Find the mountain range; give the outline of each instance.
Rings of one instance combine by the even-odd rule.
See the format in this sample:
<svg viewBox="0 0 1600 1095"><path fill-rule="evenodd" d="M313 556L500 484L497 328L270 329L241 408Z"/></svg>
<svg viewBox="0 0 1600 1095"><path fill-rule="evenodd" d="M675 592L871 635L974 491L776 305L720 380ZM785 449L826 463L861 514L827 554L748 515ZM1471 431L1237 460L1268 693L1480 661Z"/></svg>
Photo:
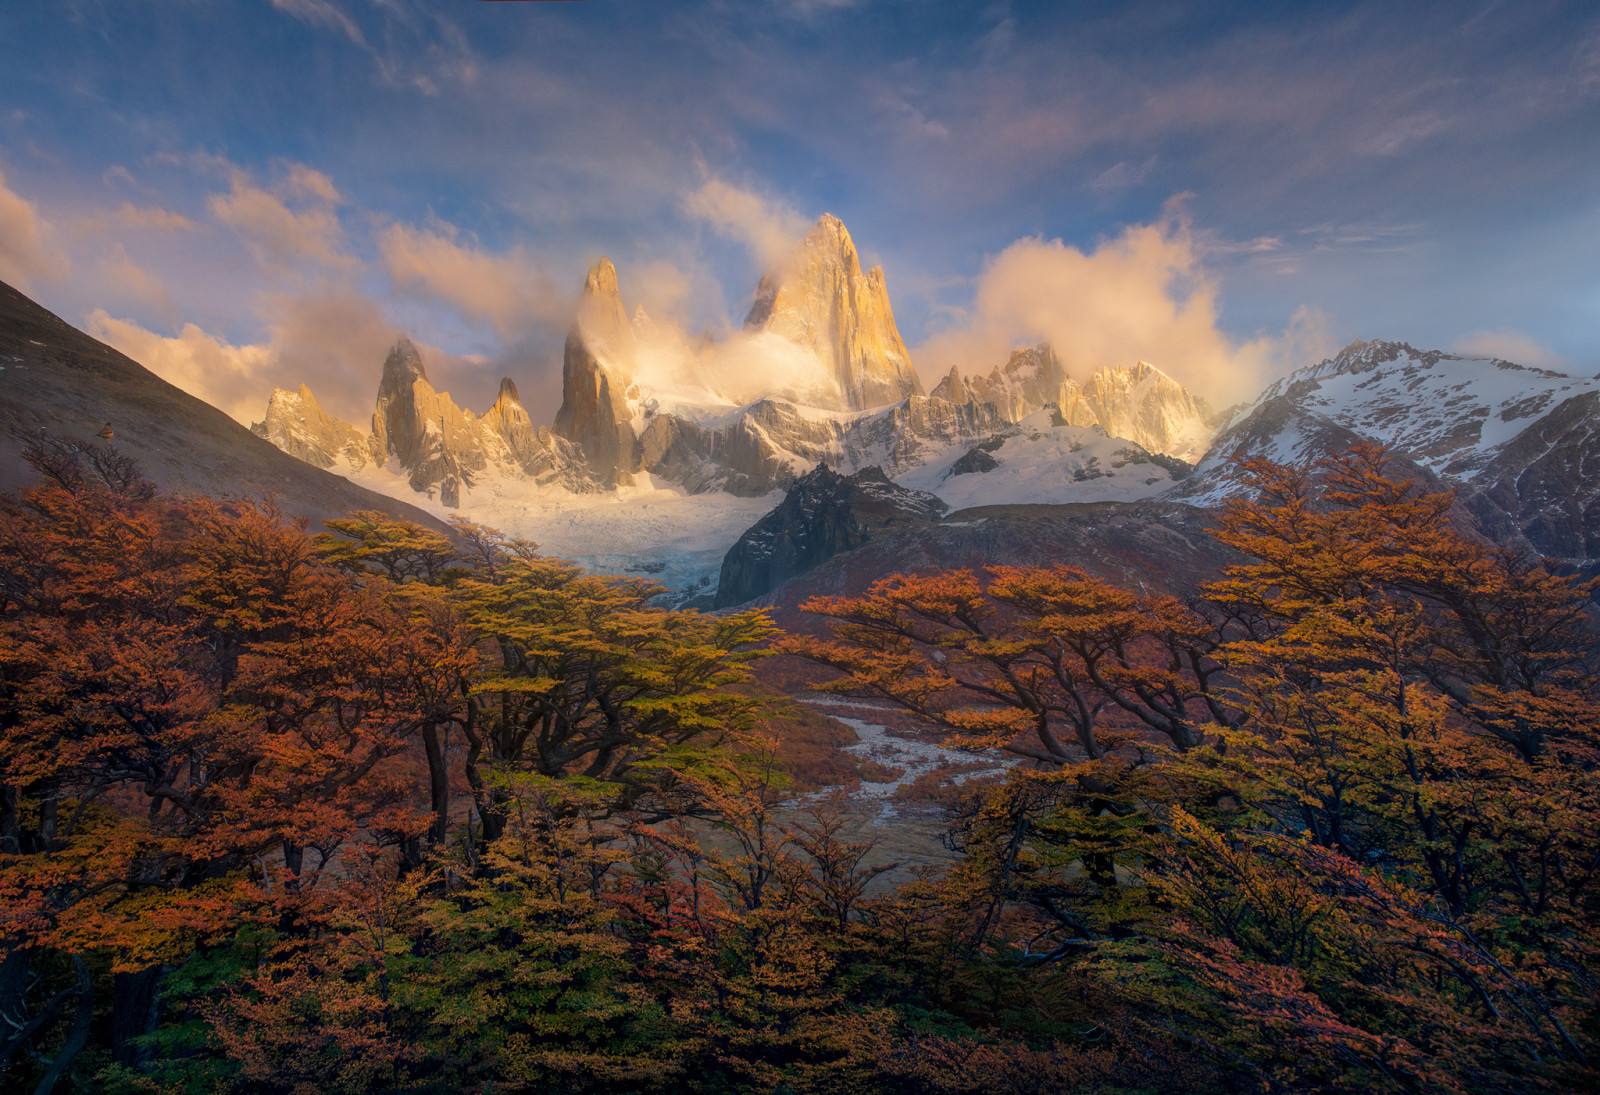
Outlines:
<svg viewBox="0 0 1600 1095"><path fill-rule="evenodd" d="M894 318L882 270L863 271L850 233L836 217L823 216L783 265L763 276L743 330L722 344L692 348L666 338L641 310L629 317L613 265L603 258L589 273L564 353L563 402L549 430L534 428L509 381L481 419L459 409L430 387L410 344L398 345L384 366L370 432L326 417L308 391L275 393L257 432L298 456L384 489L403 479L409 491L438 505L505 522L593 565L600 560L585 536L611 545L610 562L660 575L682 595L726 605L766 592L825 542L831 555L854 549L894 523L875 519L846 535L867 485L817 498L816 468L849 485L866 469L878 469L887 485L937 498L955 517L975 507L1099 503L1215 506L1235 489L1227 475L1233 457L1256 454L1297 462L1368 440L1385 443L1415 475L1457 491L1461 507L1487 536L1586 569L1600 561L1600 382L1499 360L1472 359L1395 342L1361 342L1277 381L1248 404L1220 412L1151 363L1111 364L1072 378L1050 345L1019 348L1004 361L965 374L955 367L924 396ZM631 503L638 513L657 512L636 527L623 515ZM816 519L809 532L792 526L802 512ZM784 560L761 562L769 548Z"/></svg>
<svg viewBox="0 0 1600 1095"><path fill-rule="evenodd" d="M0 441L0 469L12 487L30 478L15 453L29 430L90 433L104 421L160 483L183 489L277 495L287 509L317 520L355 508L377 508L435 523L454 512L540 542L546 550L598 569L656 576L676 603L719 607L801 590L823 573L835 589L857 587L888 569L1054 558L1129 577L1136 558L1194 558L1138 572L1162 584L1180 584L1224 563L1190 539L1234 490L1229 462L1246 454L1300 462L1368 439L1387 445L1411 475L1457 491L1457 514L1487 537L1588 572L1600 568L1600 380L1381 341L1360 342L1274 382L1253 401L1222 412L1147 361L1111 364L1073 378L1050 345L1027 346L966 373L954 368L925 395L896 325L882 269L864 270L846 226L825 215L777 268L762 277L743 327L719 342L693 340L625 305L616 268L603 258L589 271L563 354L562 403L544 426L522 403L509 377L482 414L461 407L431 382L415 344L399 339L380 367L371 420L359 426L327 414L307 386L273 391L263 418L248 431L7 289L0 296L0 416L11 429Z"/></svg>

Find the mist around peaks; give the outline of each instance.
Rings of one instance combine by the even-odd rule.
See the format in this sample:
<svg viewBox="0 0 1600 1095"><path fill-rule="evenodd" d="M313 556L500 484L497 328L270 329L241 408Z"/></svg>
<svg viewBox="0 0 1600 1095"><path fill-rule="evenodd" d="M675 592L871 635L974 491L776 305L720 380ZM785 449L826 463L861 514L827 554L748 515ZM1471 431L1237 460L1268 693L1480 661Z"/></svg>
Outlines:
<svg viewBox="0 0 1600 1095"><path fill-rule="evenodd" d="M931 336L912 351L924 381L938 381L954 367L970 378L1005 360L1014 350L1046 342L1055 350L1068 375L1080 381L1100 369L1147 361L1220 406L1253 396L1267 379L1331 353L1334 347L1322 314L1302 307L1283 331L1241 340L1220 328L1220 288L1216 276L1205 267L1205 251L1181 209L1171 202L1160 220L1130 227L1086 251L1057 239L1023 238L989 259L976 279L973 302L953 325Z"/></svg>

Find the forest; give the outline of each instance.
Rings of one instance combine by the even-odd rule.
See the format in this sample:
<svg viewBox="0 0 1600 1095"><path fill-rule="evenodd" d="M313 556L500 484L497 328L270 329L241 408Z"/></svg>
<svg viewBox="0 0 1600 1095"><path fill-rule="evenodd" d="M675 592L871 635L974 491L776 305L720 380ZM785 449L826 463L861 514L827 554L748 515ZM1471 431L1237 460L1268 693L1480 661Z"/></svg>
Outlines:
<svg viewBox="0 0 1600 1095"><path fill-rule="evenodd" d="M1600 1089L1600 664L1591 583L1478 538L1448 496L1396 476L1382 450L1363 447L1301 467L1242 460L1234 471L1248 493L1219 511L1214 534L1240 561L1187 596L1128 588L1067 566L887 576L861 594L809 601L810 626L781 633L767 613L668 611L650 581L592 575L492 529L458 521L454 538L370 512L333 520L317 535L267 502L163 495L113 447L40 438L27 451L39 484L0 503L0 1086L16 1093L843 1093L1566 1092ZM801 659L827 691L892 706L957 746L1006 751L1018 763L947 803L949 864L888 883L868 844L846 837L837 806L785 807L794 776L781 729L785 700L756 677L767 658Z"/></svg>

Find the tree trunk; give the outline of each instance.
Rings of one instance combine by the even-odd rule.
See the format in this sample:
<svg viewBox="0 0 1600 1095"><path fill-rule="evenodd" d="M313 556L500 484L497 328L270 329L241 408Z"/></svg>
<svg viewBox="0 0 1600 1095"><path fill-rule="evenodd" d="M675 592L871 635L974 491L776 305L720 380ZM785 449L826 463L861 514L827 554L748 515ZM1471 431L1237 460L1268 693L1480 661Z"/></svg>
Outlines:
<svg viewBox="0 0 1600 1095"><path fill-rule="evenodd" d="M78 982L78 1005L73 1026L34 1091L33 1095L49 1095L59 1080L68 1073L75 1058L87 1043L93 1018L93 988L91 979L81 958L74 956L73 960Z"/></svg>
<svg viewBox="0 0 1600 1095"><path fill-rule="evenodd" d="M429 831L430 844L435 847L443 845L447 837L449 804L449 784L446 758L437 723L430 722L423 725L422 732L429 770L431 803L433 814L433 821Z"/></svg>
<svg viewBox="0 0 1600 1095"><path fill-rule="evenodd" d="M159 1020L160 1004L159 988L166 971L158 964L135 972L115 974L113 980L113 996L111 1020L112 1057L115 1062L135 1069L152 1055L149 1048L135 1044L134 1040L154 1033Z"/></svg>
<svg viewBox="0 0 1600 1095"><path fill-rule="evenodd" d="M19 806L20 797L18 788L11 784L0 784L0 854L21 854Z"/></svg>

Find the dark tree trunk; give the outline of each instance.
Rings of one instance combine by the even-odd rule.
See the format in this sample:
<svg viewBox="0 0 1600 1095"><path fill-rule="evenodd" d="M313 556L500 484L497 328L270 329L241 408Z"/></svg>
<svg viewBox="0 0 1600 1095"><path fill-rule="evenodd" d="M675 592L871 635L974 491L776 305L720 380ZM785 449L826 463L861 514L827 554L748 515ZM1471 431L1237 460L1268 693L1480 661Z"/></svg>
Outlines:
<svg viewBox="0 0 1600 1095"><path fill-rule="evenodd" d="M400 844L399 878L403 878L422 867L424 863L424 856L421 842L418 837L412 836L404 839Z"/></svg>
<svg viewBox="0 0 1600 1095"><path fill-rule="evenodd" d="M16 786L9 784L0 784L0 854L15 854L21 854L19 806L19 791Z"/></svg>
<svg viewBox="0 0 1600 1095"><path fill-rule="evenodd" d="M449 805L449 783L445 752L437 723L430 722L423 725L422 732L429 770L431 803L434 818L429 831L430 844L435 847L443 845L447 836Z"/></svg>
<svg viewBox="0 0 1600 1095"><path fill-rule="evenodd" d="M9 943L4 956L0 961L0 1049L0 1073L8 1066L11 1054L19 1047L22 1033L29 1028L25 996L29 967L30 949L14 939Z"/></svg>
<svg viewBox="0 0 1600 1095"><path fill-rule="evenodd" d="M59 1080L69 1072L73 1062L87 1042L93 1018L93 985L87 970L81 959L74 955L73 962L77 977L78 1004L73 1026L34 1091L33 1095L49 1095Z"/></svg>
<svg viewBox="0 0 1600 1095"><path fill-rule="evenodd" d="M134 1040L154 1033L159 1020L160 1002L159 988L166 971L161 965L155 965L135 972L115 974L113 980L113 997L111 1023L112 1057L116 1063L135 1068L150 1058L151 1052L148 1048L135 1044Z"/></svg>

